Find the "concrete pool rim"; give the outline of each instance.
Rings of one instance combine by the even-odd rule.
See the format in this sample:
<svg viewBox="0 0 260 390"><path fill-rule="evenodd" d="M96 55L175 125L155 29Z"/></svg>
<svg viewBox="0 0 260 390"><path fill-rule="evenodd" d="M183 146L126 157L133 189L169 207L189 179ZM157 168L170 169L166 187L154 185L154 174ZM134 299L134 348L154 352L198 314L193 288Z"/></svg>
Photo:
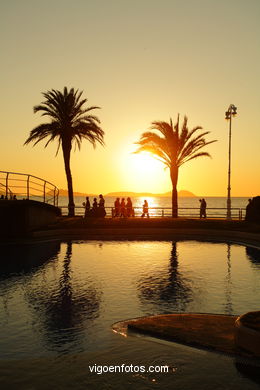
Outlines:
<svg viewBox="0 0 260 390"><path fill-rule="evenodd" d="M90 241L94 240L109 241L151 241L186 241L194 240L204 242L208 242L227 243L253 247L260 250L260 234L256 233L240 231L212 229L172 228L142 228L140 232L137 228L127 228L123 229L115 228L96 228L86 231L79 229L51 229L32 232L29 237L16 238L0 240L0 244L20 244L24 243L28 244L46 241L56 241L79 240Z"/></svg>
<svg viewBox="0 0 260 390"><path fill-rule="evenodd" d="M254 366L260 367L259 342L259 331L258 338L257 348L254 348L254 343L253 339L257 332L252 332L248 327L244 333L245 326L244 325L241 333L240 318L244 316L213 313L172 313L170 314L164 314L138 317L117 322L112 325L112 329L115 333L125 336L129 335L140 336L159 342L163 340L169 343L175 343L185 345L189 347L203 349L218 353L243 359L245 364L250 364ZM248 344L248 337L247 329L248 329L251 337ZM238 331L240 337L238 340Z"/></svg>

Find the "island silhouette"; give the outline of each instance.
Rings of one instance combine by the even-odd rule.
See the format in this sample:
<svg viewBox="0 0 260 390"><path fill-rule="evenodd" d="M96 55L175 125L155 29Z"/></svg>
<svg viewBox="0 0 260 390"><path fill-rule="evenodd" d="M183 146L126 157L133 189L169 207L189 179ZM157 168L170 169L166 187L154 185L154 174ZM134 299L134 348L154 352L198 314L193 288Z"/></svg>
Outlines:
<svg viewBox="0 0 260 390"><path fill-rule="evenodd" d="M156 193L142 192L121 191L117 191L119 192L111 192L104 195L104 196L119 197L124 197L128 196L135 197L144 197L142 196L151 197L169 197L173 196L171 191L164 193L160 193L154 194ZM178 192L178 196L183 197L196 197L198 196L189 191L185 190L181 190L179 191ZM74 196L96 196L96 194L88 193L74 192ZM68 191L65 189L60 189L59 192L59 196L68 196Z"/></svg>

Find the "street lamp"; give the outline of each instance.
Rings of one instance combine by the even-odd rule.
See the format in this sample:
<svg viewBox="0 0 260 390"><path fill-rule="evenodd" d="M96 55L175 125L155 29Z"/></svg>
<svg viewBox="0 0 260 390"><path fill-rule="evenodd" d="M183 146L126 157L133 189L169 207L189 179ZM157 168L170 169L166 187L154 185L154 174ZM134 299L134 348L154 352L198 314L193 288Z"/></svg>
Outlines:
<svg viewBox="0 0 260 390"><path fill-rule="evenodd" d="M231 130L232 120L232 116L235 116L237 113L237 107L236 107L232 104L231 103L228 109L225 113L225 119L229 120L229 143L228 162L228 175L227 202L227 219L231 219L231 187L230 183L231 171Z"/></svg>

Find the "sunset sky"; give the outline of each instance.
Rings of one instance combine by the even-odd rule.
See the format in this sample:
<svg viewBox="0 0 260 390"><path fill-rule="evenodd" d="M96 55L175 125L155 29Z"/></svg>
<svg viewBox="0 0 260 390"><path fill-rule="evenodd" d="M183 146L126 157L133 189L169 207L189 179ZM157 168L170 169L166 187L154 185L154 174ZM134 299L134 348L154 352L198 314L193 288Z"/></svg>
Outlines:
<svg viewBox="0 0 260 390"><path fill-rule="evenodd" d="M227 191L228 146L228 123L225 119L225 111L232 102L238 107L238 115L234 118L232 128L232 168L231 191L233 196L260 196L260 23L260 0L101 0L97 1L81 0L15 0L1 1L0 5L1 83L1 123L0 170L28 173L49 180L61 188L67 188L62 153L55 158L56 144L50 145L46 150L41 142L35 147L23 145L31 130L47 118L33 113L33 106L43 101L42 92L52 89L75 88L84 91L83 96L88 98L88 105L97 105L102 108L96 112L105 132L105 147L98 146L95 151L86 141L82 145L81 151L72 152L71 163L75 191L91 193L106 193L114 191L127 191L163 193L171 190L169 172L159 163L146 156L131 154L137 148L134 144L154 120L176 120L177 114L188 116L188 124L190 128L201 125L205 131L210 131L207 140L219 140L205 149L213 156L192 161L180 168L178 188L191 191L197 195L212 196L225 196Z"/></svg>

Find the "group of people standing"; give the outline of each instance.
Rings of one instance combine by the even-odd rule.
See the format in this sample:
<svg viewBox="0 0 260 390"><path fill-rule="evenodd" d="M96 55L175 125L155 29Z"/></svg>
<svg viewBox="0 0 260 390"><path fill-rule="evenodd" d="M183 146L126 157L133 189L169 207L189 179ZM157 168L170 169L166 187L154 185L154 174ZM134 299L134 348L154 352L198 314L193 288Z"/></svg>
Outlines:
<svg viewBox="0 0 260 390"><path fill-rule="evenodd" d="M120 201L120 198L116 198L114 203L114 207L112 210L112 217L130 218L135 216L135 212L133 207L131 198L127 196L126 202L124 197ZM99 194L99 202L97 202L97 198L93 199L92 209L90 204L89 197L86 197L86 201L82 203L85 208L84 218L91 217L105 217L106 213L105 208L105 200L102 194ZM204 198L199 199L200 205L200 218L206 218L206 212L207 204ZM147 216L149 219L149 208L147 200L144 200L143 208L143 212L141 218Z"/></svg>
<svg viewBox="0 0 260 390"><path fill-rule="evenodd" d="M112 213L112 217L122 217L124 218L135 217L135 212L133 207L131 198L129 196L126 203L124 198L122 198L120 202L120 198L116 198L115 202L114 203L114 208ZM145 200L143 206L143 212L141 217L145 216L149 217L149 209L147 200Z"/></svg>
<svg viewBox="0 0 260 390"><path fill-rule="evenodd" d="M16 194L10 194L9 197L6 195L4 197L3 193L0 197L0 200L17 200Z"/></svg>
<svg viewBox="0 0 260 390"><path fill-rule="evenodd" d="M85 209L84 218L91 217L105 217L106 213L105 208L105 199L101 193L99 196L99 203L95 197L93 201L92 208L90 202L89 197L86 197L86 201L82 203ZM116 198L114 203L114 207L112 210L112 217L122 217L124 218L135 217L135 212L133 207L131 198L127 196L126 202L124 197L120 201L120 198ZM143 206L143 212L141 218L147 216L149 219L149 209L147 200L145 200Z"/></svg>
<svg viewBox="0 0 260 390"><path fill-rule="evenodd" d="M91 217L105 217L106 213L105 208L105 200L102 194L100 194L99 197L99 202L97 202L97 198L94 198L92 206L92 209L91 207L89 199L89 197L86 197L86 201L82 203L85 208L84 218Z"/></svg>
<svg viewBox="0 0 260 390"><path fill-rule="evenodd" d="M116 198L115 202L114 203L114 207L112 213L112 217L134 217L135 215L134 210L132 204L131 198L129 197L128 197L126 202L125 203L125 198L122 198L120 202L120 198Z"/></svg>

